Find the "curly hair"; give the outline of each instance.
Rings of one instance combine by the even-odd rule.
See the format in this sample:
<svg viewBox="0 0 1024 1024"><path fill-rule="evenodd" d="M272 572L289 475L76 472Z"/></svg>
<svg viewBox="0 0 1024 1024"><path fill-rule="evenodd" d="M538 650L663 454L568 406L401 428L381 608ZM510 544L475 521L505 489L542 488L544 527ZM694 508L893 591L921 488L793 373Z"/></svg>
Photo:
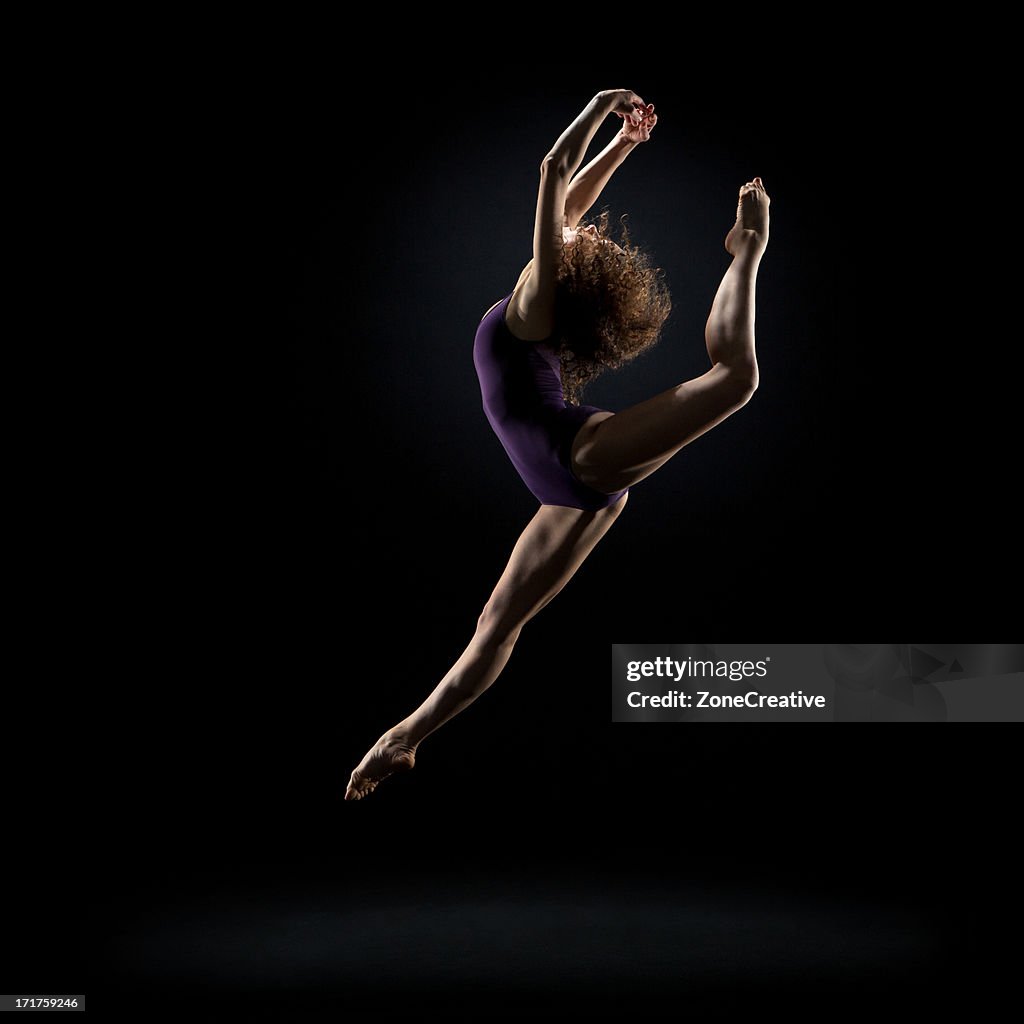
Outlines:
<svg viewBox="0 0 1024 1024"><path fill-rule="evenodd" d="M621 239L619 245L603 244L598 239L611 241L608 210L604 210L596 220L585 223L597 227L597 239L582 234L575 244L564 247L558 273L555 312L563 391L567 401L578 403L586 385L606 369L621 366L654 345L671 310L671 299L660 268L653 266L649 255L631 243L624 216L621 220Z"/></svg>

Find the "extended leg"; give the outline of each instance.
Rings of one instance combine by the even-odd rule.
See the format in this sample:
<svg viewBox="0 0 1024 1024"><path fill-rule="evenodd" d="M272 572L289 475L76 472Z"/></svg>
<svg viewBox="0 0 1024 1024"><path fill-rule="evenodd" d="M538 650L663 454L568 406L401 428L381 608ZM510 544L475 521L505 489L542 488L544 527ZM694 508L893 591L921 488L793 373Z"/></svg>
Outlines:
<svg viewBox="0 0 1024 1024"><path fill-rule="evenodd" d="M479 618L475 634L461 656L419 708L387 732L375 744L352 773L345 799L360 799L369 794L381 780L396 771L413 768L417 746L423 739L465 708L490 687L505 666L523 626L564 587L615 520L626 503L626 495L612 507L594 512L543 504L519 538L508 563Z"/></svg>
<svg viewBox="0 0 1024 1024"><path fill-rule="evenodd" d="M759 178L741 188L736 224L726 238L726 248L734 257L718 289L704 334L712 368L705 374L614 415L591 418L578 433L573 448L573 470L584 483L609 494L632 485L654 472L680 449L721 422L748 401L758 383L754 330L756 273L768 240L768 199Z"/></svg>

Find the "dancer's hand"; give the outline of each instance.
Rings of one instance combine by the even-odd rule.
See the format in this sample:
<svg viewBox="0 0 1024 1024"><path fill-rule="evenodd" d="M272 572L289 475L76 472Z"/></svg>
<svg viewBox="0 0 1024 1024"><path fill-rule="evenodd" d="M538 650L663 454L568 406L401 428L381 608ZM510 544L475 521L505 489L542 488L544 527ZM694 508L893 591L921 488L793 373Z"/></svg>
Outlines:
<svg viewBox="0 0 1024 1024"><path fill-rule="evenodd" d="M652 131L657 122L657 116L654 112L654 104L649 104L636 108L632 114L621 114L617 111L614 112L624 120L619 136L631 143L635 144L648 141Z"/></svg>
<svg viewBox="0 0 1024 1024"><path fill-rule="evenodd" d="M607 90L599 95L612 98L615 103L611 111L620 117L625 117L632 115L639 118L646 109L646 105L639 95L628 89L620 89L616 90Z"/></svg>

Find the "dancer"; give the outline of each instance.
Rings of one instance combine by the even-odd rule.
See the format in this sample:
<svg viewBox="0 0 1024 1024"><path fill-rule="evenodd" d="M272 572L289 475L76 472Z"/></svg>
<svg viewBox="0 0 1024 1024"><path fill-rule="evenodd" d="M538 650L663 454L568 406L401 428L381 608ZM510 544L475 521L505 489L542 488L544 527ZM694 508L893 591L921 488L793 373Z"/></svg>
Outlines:
<svg viewBox="0 0 1024 1024"><path fill-rule="evenodd" d="M759 177L740 187L736 220L724 242L732 261L718 289L704 333L712 368L702 375L616 414L578 403L583 386L605 368L618 367L655 343L671 307L661 273L625 234L619 246L609 236L607 214L581 227L580 222L626 156L649 139L658 119L653 106L628 89L598 92L542 160L531 257L511 293L492 306L478 325L473 353L486 415L523 481L542 504L517 541L507 566L480 615L470 644L418 709L382 735L351 774L344 799L361 800L390 774L413 768L419 743L487 691L502 671L525 624L559 593L622 512L631 487L660 468L679 450L745 405L758 385L754 329L756 272L768 241L769 198ZM621 119L621 128L606 148L577 174L595 132L610 113Z"/></svg>

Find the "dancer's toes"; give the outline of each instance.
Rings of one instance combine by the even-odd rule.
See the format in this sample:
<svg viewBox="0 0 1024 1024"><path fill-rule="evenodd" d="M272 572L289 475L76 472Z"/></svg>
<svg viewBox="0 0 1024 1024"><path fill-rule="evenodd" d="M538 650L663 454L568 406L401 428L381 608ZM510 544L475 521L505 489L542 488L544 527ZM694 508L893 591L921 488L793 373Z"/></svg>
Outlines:
<svg viewBox="0 0 1024 1024"><path fill-rule="evenodd" d="M416 748L407 742L395 731L391 731L380 738L374 746L369 750L355 770L351 774L345 795L345 800L360 800L371 794L384 779L397 772L410 770L414 767Z"/></svg>
<svg viewBox="0 0 1024 1024"><path fill-rule="evenodd" d="M769 231L769 211L770 199L759 176L740 187L736 220L725 241L725 246L728 252L735 256L741 252L748 251L758 253L763 251L767 244Z"/></svg>

